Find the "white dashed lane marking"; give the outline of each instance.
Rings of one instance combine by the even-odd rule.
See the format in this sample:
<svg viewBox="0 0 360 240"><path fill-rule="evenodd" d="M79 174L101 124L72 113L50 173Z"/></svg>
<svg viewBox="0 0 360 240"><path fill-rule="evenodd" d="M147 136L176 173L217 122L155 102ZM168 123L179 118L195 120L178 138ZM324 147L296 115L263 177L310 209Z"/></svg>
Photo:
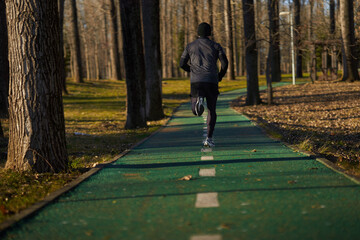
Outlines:
<svg viewBox="0 0 360 240"><path fill-rule="evenodd" d="M217 192L211 192L207 193L198 193L196 196L196 200L195 207L198 208L206 208L219 207L218 194Z"/></svg>
<svg viewBox="0 0 360 240"><path fill-rule="evenodd" d="M214 160L214 157L212 156L201 156L201 161L203 161Z"/></svg>
<svg viewBox="0 0 360 240"><path fill-rule="evenodd" d="M192 240L222 240L222 236L220 235L195 235L197 236L193 236L189 239Z"/></svg>
<svg viewBox="0 0 360 240"><path fill-rule="evenodd" d="M216 173L216 172L215 168L210 168L208 169L200 169L199 172L199 176L204 177L215 177Z"/></svg>

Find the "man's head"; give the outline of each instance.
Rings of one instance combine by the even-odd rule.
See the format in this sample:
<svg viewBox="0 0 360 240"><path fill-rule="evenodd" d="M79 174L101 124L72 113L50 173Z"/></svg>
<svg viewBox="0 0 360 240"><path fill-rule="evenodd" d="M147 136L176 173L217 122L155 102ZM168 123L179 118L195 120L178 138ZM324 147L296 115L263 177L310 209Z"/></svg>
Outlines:
<svg viewBox="0 0 360 240"><path fill-rule="evenodd" d="M204 22L200 24L199 23L198 30L198 34L200 37L204 37L211 36L211 27L208 23Z"/></svg>

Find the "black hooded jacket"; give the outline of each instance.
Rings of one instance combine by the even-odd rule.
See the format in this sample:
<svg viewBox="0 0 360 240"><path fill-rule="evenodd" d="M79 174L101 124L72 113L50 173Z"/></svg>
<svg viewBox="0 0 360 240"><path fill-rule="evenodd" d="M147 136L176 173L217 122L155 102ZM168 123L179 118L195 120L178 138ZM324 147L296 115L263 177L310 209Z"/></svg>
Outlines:
<svg viewBox="0 0 360 240"><path fill-rule="evenodd" d="M201 37L196 40L188 44L185 49L181 57L180 62L180 67L186 71L190 73L190 81L192 84L201 82L212 83L218 84L226 73L228 65L228 61L226 55L223 50L220 44L213 41L206 37ZM221 63L221 72L218 71L217 62L218 58ZM187 63L190 59L190 65Z"/></svg>

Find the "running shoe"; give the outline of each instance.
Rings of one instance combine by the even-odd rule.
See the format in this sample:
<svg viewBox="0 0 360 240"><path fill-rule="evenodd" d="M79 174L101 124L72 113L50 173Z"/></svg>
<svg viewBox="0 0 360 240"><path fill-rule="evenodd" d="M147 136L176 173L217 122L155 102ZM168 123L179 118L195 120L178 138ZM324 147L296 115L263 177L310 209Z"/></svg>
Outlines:
<svg viewBox="0 0 360 240"><path fill-rule="evenodd" d="M195 107L195 112L197 116L201 116L203 114L204 110L203 101L204 103L204 98L202 97L198 97L197 100Z"/></svg>
<svg viewBox="0 0 360 240"><path fill-rule="evenodd" d="M211 147L209 148L215 147L215 144L213 140L211 139L213 138L206 138L203 144L204 144L204 147Z"/></svg>

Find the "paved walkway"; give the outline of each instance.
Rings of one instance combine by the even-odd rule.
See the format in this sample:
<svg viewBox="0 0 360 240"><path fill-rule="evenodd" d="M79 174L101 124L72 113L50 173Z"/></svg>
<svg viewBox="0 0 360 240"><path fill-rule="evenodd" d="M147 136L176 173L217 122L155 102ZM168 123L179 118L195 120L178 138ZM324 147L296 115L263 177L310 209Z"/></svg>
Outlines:
<svg viewBox="0 0 360 240"><path fill-rule="evenodd" d="M218 121L215 132L216 147L211 151L202 151L201 144L205 127L203 118L192 116L189 104L183 104L166 127L125 156L102 170L45 208L34 216L21 222L7 232L3 239L163 239L170 240L183 239L198 240L245 239L359 239L360 227L360 185L337 173L315 160L289 149L280 142L268 138L246 118L229 108L229 102L245 91L239 90L221 95L218 104ZM193 175L190 181L178 180L186 175Z"/></svg>

